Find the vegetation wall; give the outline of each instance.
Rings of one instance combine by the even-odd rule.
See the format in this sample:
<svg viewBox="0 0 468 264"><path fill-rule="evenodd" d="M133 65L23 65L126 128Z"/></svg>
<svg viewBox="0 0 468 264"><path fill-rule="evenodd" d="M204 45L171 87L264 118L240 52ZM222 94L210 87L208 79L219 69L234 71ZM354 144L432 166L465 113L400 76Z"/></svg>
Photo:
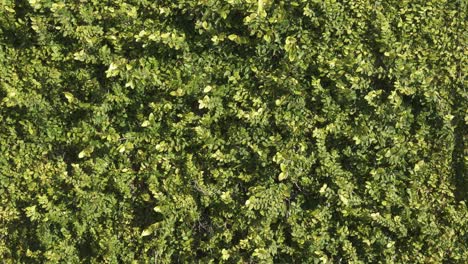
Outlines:
<svg viewBox="0 0 468 264"><path fill-rule="evenodd" d="M0 256L2 263L468 263L467 104L467 2L463 0L158 0L72 0L0 0Z"/></svg>

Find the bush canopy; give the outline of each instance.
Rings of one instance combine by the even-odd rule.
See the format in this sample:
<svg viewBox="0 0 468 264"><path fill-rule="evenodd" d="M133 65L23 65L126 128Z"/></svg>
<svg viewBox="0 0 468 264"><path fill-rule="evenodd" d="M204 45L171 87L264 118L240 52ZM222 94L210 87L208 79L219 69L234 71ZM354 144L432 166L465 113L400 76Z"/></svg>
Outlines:
<svg viewBox="0 0 468 264"><path fill-rule="evenodd" d="M467 161L468 102L467 83L467 0L173 0L73 0L0 0L0 257L3 263L468 263L468 190Z"/></svg>

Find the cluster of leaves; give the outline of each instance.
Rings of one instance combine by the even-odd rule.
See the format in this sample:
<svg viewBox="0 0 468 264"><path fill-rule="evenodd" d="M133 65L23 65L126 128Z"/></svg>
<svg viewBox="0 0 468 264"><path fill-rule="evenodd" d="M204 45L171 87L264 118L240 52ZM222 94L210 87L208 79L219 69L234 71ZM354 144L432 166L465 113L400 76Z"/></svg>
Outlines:
<svg viewBox="0 0 468 264"><path fill-rule="evenodd" d="M466 85L467 1L429 0L402 1L338 0L118 0L112 1L0 0L0 256L4 263L273 263L466 263L468 259L468 179L466 175L467 153L468 95Z"/></svg>

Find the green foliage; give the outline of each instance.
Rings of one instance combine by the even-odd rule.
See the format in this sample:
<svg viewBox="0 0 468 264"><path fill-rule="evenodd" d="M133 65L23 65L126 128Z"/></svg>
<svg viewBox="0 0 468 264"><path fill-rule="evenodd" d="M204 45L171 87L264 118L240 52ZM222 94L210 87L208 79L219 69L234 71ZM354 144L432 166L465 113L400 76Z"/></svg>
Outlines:
<svg viewBox="0 0 468 264"><path fill-rule="evenodd" d="M171 0L59 1L51 0L0 0L0 255L3 263L468 263L468 193L466 132L468 123L466 1L428 0L405 1L333 0Z"/></svg>

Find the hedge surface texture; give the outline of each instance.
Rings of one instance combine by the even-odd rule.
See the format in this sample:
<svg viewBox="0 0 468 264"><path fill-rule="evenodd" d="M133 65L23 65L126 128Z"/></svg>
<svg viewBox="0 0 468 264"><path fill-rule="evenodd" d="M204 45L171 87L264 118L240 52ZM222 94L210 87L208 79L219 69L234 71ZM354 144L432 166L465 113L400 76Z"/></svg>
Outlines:
<svg viewBox="0 0 468 264"><path fill-rule="evenodd" d="M467 88L467 2L463 0L163 0L73 0L0 0L0 256L2 263L468 263L468 199L467 152L468 97Z"/></svg>

